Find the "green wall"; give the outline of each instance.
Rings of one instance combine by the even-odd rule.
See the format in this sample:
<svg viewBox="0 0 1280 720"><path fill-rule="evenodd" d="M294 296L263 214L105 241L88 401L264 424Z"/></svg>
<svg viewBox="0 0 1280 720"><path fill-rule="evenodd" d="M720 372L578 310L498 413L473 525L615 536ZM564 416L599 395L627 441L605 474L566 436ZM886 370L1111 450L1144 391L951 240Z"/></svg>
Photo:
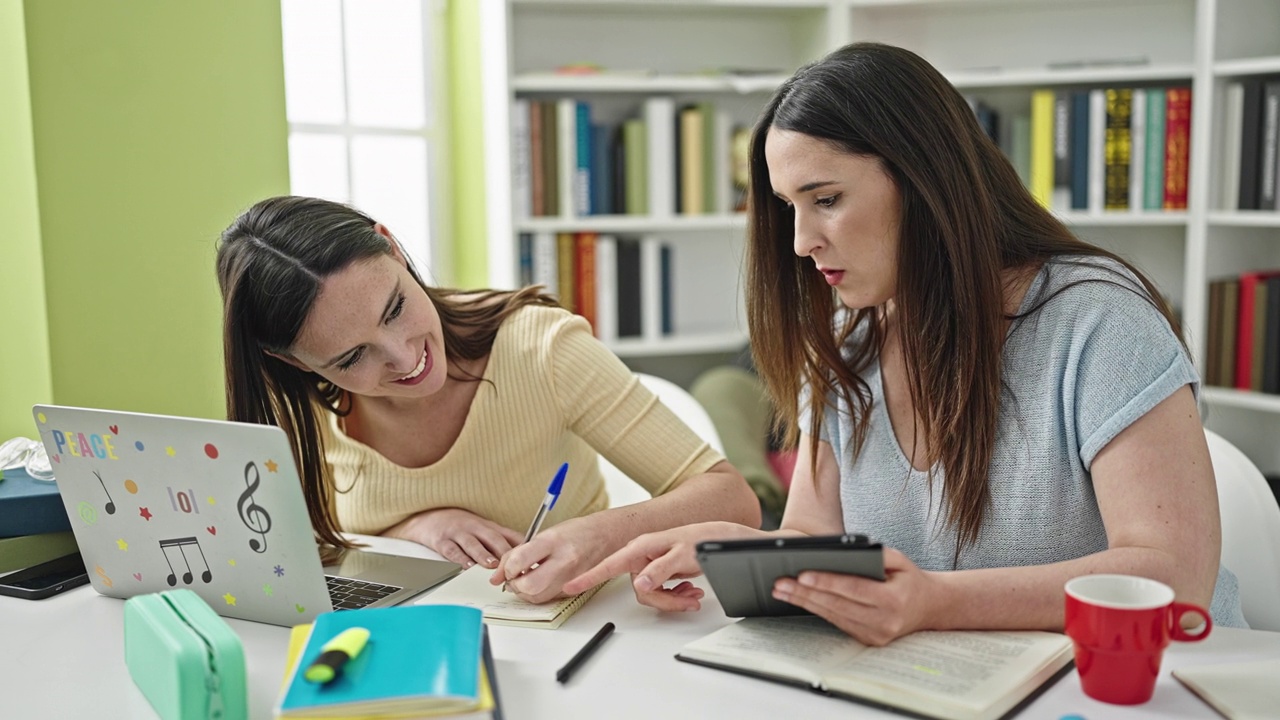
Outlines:
<svg viewBox="0 0 1280 720"><path fill-rule="evenodd" d="M0 0L0 216L3 220L0 243L0 327L4 330L0 340L0 442L14 436L36 437L30 406L38 402L49 402L53 397L41 248L22 3L15 0Z"/></svg>
<svg viewBox="0 0 1280 720"><path fill-rule="evenodd" d="M279 4L273 0L128 0L26 0L26 26L54 396L58 403L208 417L224 417L219 301L213 265L216 236L238 212L260 198L289 190Z"/></svg>
<svg viewBox="0 0 1280 720"><path fill-rule="evenodd" d="M450 122L453 218L453 278L458 287L487 287L488 283L483 128L483 106L481 97L480 44L480 18L479 3L468 0L452 0L449 4L448 26L449 44L448 100L450 108Z"/></svg>

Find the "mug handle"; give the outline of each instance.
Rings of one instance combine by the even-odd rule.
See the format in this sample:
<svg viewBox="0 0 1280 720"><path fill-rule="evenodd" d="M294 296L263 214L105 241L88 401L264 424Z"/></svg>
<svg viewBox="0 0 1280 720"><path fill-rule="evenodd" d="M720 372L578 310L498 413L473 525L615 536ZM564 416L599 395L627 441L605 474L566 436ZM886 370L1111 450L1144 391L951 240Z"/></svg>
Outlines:
<svg viewBox="0 0 1280 720"><path fill-rule="evenodd" d="M1194 642L1203 640L1209 635L1213 625L1211 617L1205 609L1193 604L1175 602L1171 604L1170 619L1170 635L1173 640L1187 642ZM1182 625L1182 616L1188 613L1195 613L1201 616L1204 622L1204 627L1199 633L1193 634L1187 632Z"/></svg>

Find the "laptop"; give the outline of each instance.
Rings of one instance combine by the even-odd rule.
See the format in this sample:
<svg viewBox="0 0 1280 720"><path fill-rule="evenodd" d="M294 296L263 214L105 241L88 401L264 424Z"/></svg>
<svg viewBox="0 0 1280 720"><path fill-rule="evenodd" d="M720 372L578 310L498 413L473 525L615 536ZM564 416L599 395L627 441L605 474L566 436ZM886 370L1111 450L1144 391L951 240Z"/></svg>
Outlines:
<svg viewBox="0 0 1280 720"><path fill-rule="evenodd" d="M325 611L396 605L455 576L462 568L454 563L347 549L335 564L323 568L287 436L274 426L36 404L32 410L93 589L106 596L122 598L176 588L193 589L220 615L284 626L307 623Z"/></svg>

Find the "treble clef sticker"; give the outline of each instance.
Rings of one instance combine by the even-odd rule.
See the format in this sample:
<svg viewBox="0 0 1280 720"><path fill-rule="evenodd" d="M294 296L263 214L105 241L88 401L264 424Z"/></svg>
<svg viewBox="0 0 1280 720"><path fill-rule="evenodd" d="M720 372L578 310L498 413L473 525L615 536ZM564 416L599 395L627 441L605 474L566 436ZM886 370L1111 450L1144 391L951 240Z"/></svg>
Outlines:
<svg viewBox="0 0 1280 720"><path fill-rule="evenodd" d="M240 495L237 504L237 511L241 520L250 531L259 535L261 540L252 537L249 541L249 546L254 552L262 553L266 551L266 534L271 530L271 519L268 512L254 501L253 494L258 490L260 482L260 475L255 463L249 462L245 468L245 480L248 488Z"/></svg>

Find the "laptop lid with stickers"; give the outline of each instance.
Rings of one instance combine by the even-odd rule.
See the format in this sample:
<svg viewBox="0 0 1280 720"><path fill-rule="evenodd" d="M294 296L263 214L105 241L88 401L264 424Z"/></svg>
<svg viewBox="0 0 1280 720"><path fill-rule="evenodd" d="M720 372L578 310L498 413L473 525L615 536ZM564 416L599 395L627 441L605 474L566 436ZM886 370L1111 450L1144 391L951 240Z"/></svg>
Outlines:
<svg viewBox="0 0 1280 720"><path fill-rule="evenodd" d="M321 612L352 605L343 599L332 602L286 433L273 426L37 404L32 410L93 587L103 595L122 598L179 587L193 590L221 615L286 626L310 622ZM369 567L376 578L372 583L349 577L340 590L379 597L354 596L364 606L392 605L452 576L460 568L451 563L357 552L371 557L365 562L344 561L343 569Z"/></svg>

